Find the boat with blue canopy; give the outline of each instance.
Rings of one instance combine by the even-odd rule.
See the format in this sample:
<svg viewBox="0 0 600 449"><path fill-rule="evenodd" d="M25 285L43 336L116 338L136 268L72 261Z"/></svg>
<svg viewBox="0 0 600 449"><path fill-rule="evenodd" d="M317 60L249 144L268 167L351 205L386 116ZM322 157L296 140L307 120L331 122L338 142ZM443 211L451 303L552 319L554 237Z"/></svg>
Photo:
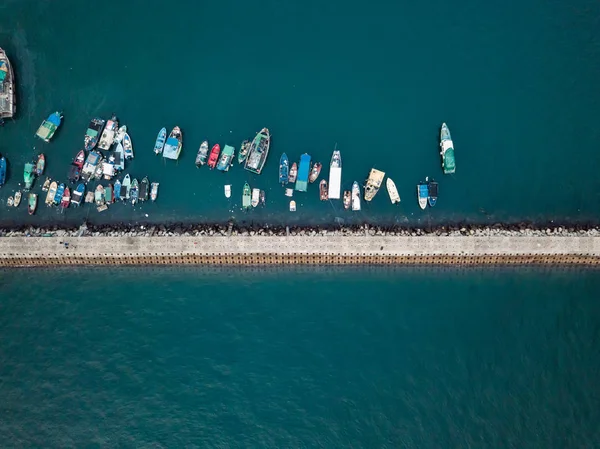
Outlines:
<svg viewBox="0 0 600 449"><path fill-rule="evenodd" d="M61 123L62 117L61 113L57 111L49 115L47 119L41 124L36 133L36 136L46 142L49 142L54 135Z"/></svg>
<svg viewBox="0 0 600 449"><path fill-rule="evenodd" d="M279 172L279 182L283 185L289 182L289 161L287 156L286 153L283 153L280 159Z"/></svg>
<svg viewBox="0 0 600 449"><path fill-rule="evenodd" d="M169 135L168 139L166 141L163 152L163 157L174 160L178 160L182 147L182 134L180 128L177 126L175 126Z"/></svg>
<svg viewBox="0 0 600 449"><path fill-rule="evenodd" d="M310 170L311 155L305 153L301 156L300 161L300 165L298 170L298 174L295 186L295 190L305 192L307 191L308 181Z"/></svg>
<svg viewBox="0 0 600 449"><path fill-rule="evenodd" d="M167 129L163 127L159 132L155 143L154 150L155 154L158 155L162 153L165 145L167 134Z"/></svg>

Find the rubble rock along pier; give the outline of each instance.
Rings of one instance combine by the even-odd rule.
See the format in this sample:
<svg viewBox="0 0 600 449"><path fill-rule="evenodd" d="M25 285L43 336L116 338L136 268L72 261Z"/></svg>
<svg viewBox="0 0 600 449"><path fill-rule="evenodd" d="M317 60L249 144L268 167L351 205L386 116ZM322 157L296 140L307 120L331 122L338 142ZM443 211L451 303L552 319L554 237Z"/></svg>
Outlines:
<svg viewBox="0 0 600 449"><path fill-rule="evenodd" d="M146 236L26 237L20 236L0 237L0 267L70 265L208 264L216 265L317 264L368 264L511 265L538 264L572 265L576 264L600 266L600 237L580 236L489 236L485 237L463 236L343 236L326 235L308 236Z"/></svg>

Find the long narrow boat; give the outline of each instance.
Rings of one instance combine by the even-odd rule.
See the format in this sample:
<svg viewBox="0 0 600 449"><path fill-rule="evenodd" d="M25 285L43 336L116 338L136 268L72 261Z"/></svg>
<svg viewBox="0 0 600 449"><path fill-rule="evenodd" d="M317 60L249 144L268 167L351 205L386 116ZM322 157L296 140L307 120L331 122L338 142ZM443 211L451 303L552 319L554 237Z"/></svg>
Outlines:
<svg viewBox="0 0 600 449"><path fill-rule="evenodd" d="M103 186L99 184L96 188L94 198L97 206L101 206L105 204L105 190Z"/></svg>
<svg viewBox="0 0 600 449"><path fill-rule="evenodd" d="M260 199L260 189L256 188L254 188L253 190L252 188L251 204L254 208L258 206Z"/></svg>
<svg viewBox="0 0 600 449"><path fill-rule="evenodd" d="M48 143L51 140L61 123L62 117L61 113L57 111L49 115L47 119L42 122L36 133L37 137Z"/></svg>
<svg viewBox="0 0 600 449"><path fill-rule="evenodd" d="M130 196L132 205L134 205L138 202L139 196L139 186L138 182L136 178L134 178L131 183Z"/></svg>
<svg viewBox="0 0 600 449"><path fill-rule="evenodd" d="M105 190L104 197L105 195L105 202L108 204L112 204L114 201L114 193L112 184L109 183Z"/></svg>
<svg viewBox="0 0 600 449"><path fill-rule="evenodd" d="M230 198L231 196L231 185L225 185L224 188L224 193L226 198Z"/></svg>
<svg viewBox="0 0 600 449"><path fill-rule="evenodd" d="M207 162L209 150L209 146L208 141L203 141L200 146L195 160L195 164L198 168L203 165Z"/></svg>
<svg viewBox="0 0 600 449"><path fill-rule="evenodd" d="M35 175L38 176L42 176L44 172L45 166L45 158L44 154L40 154L38 157L35 168Z"/></svg>
<svg viewBox="0 0 600 449"><path fill-rule="evenodd" d="M222 151L216 168L220 171L228 171L233 161L235 150L235 148L229 145L225 145Z"/></svg>
<svg viewBox="0 0 600 449"><path fill-rule="evenodd" d="M68 174L68 179L71 183L75 183L78 182L81 177L81 170L77 165L73 164L71 164Z"/></svg>
<svg viewBox="0 0 600 449"><path fill-rule="evenodd" d="M344 191L343 196L343 204L345 209L347 210L351 207L351 203L352 199L351 191L347 190L348 191Z"/></svg>
<svg viewBox="0 0 600 449"><path fill-rule="evenodd" d="M122 186L121 182L117 179L114 185L113 194L115 201L119 199L120 197Z"/></svg>
<svg viewBox="0 0 600 449"><path fill-rule="evenodd" d="M124 170L125 166L125 161L124 148L122 144L123 143L117 143L117 144L113 153L113 154L115 158L115 163L114 163L116 171L120 171Z"/></svg>
<svg viewBox="0 0 600 449"><path fill-rule="evenodd" d="M34 215L37 207L38 195L33 193L29 193L28 198L28 214L30 215Z"/></svg>
<svg viewBox="0 0 600 449"><path fill-rule="evenodd" d="M4 50L0 47L0 121L6 118L12 118L16 112L16 89L14 81L14 76L12 66Z"/></svg>
<svg viewBox="0 0 600 449"><path fill-rule="evenodd" d="M127 132L127 126L123 125L118 130L114 138L114 142L115 144L122 143L123 140L125 135Z"/></svg>
<svg viewBox="0 0 600 449"><path fill-rule="evenodd" d="M73 206L79 207L84 197L85 191L85 186L83 183L79 183L73 192L72 198L71 199L71 203L75 205Z"/></svg>
<svg viewBox="0 0 600 449"><path fill-rule="evenodd" d="M365 186L364 193L364 197L367 202L371 201L377 193L382 183L386 173L376 169L371 169L370 173Z"/></svg>
<svg viewBox="0 0 600 449"><path fill-rule="evenodd" d="M359 211L361 210L361 206L360 189L358 182L354 181L352 188L352 200L351 205L352 207L352 211Z"/></svg>
<svg viewBox="0 0 600 449"><path fill-rule="evenodd" d="M61 183L58 187L53 201L55 205L59 205L62 200L63 195L65 190L65 184Z"/></svg>
<svg viewBox="0 0 600 449"><path fill-rule="evenodd" d="M256 174L260 174L266 162L268 156L270 145L270 134L268 128L263 128L254 138L250 147L247 158L245 162L245 169Z"/></svg>
<svg viewBox="0 0 600 449"><path fill-rule="evenodd" d="M297 178L298 170L298 166L296 162L294 162L291 167L289 173L288 183L295 183Z"/></svg>
<svg viewBox="0 0 600 449"><path fill-rule="evenodd" d="M122 183L122 187L120 195L121 200L129 200L130 198L131 184L131 179L129 174L126 174L124 178Z"/></svg>
<svg viewBox="0 0 600 449"><path fill-rule="evenodd" d="M74 160L73 159L73 164L77 166L81 169L83 168L85 161L86 158L84 150L80 150L77 154Z"/></svg>
<svg viewBox="0 0 600 449"><path fill-rule="evenodd" d="M157 138L155 142L154 151L156 155L160 155L163 151L165 144L167 135L167 131L165 127L163 127L159 132Z"/></svg>
<svg viewBox="0 0 600 449"><path fill-rule="evenodd" d="M147 177L144 177L141 182L140 184L139 191L139 201L143 201L141 202L147 201L149 193L149 181Z"/></svg>
<svg viewBox="0 0 600 449"><path fill-rule="evenodd" d="M220 152L220 148L219 144L215 144L211 150L209 158L207 164L210 169L214 169L217 163Z"/></svg>
<svg viewBox="0 0 600 449"><path fill-rule="evenodd" d="M241 145L240 147L240 151L238 155L238 163L242 163L246 160L251 144L252 143L248 140L244 140Z"/></svg>
<svg viewBox="0 0 600 449"><path fill-rule="evenodd" d="M5 184L6 180L7 164L5 157L4 157L0 155L0 187L1 187Z"/></svg>
<svg viewBox="0 0 600 449"><path fill-rule="evenodd" d="M310 167L311 156L305 153L301 156L297 179L295 185L295 190L305 192L307 191L309 175Z"/></svg>
<svg viewBox="0 0 600 449"><path fill-rule="evenodd" d="M342 172L342 163L340 151L338 150L336 144L336 148L333 152L330 164L330 168L328 188L328 199L340 199L341 184Z"/></svg>
<svg viewBox="0 0 600 449"><path fill-rule="evenodd" d="M328 184L326 180L324 178L320 183L320 200L323 201L324 201L328 200Z"/></svg>
<svg viewBox="0 0 600 449"><path fill-rule="evenodd" d="M126 133L123 139L124 156L126 160L133 159L134 157L132 143L131 139L128 133Z"/></svg>
<svg viewBox="0 0 600 449"><path fill-rule="evenodd" d="M429 181L428 182L428 203L430 207L434 207L436 205L438 196L438 183L433 180Z"/></svg>
<svg viewBox="0 0 600 449"><path fill-rule="evenodd" d="M417 186L417 193L418 201L420 208L424 210L427 206L427 203L429 194L428 190L428 186L426 182L420 182Z"/></svg>
<svg viewBox="0 0 600 449"><path fill-rule="evenodd" d="M164 147L163 152L163 157L174 160L176 160L179 158L182 148L182 134L181 129L177 126L175 126L169 135Z"/></svg>
<svg viewBox="0 0 600 449"><path fill-rule="evenodd" d="M18 207L19 206L21 201L22 195L21 191L17 191L15 194L14 199L14 207Z"/></svg>
<svg viewBox="0 0 600 449"><path fill-rule="evenodd" d="M314 183L318 178L320 174L322 168L322 164L320 162L316 162L312 167L311 172L310 170L309 181L310 183Z"/></svg>
<svg viewBox="0 0 600 449"><path fill-rule="evenodd" d="M24 167L24 172L23 174L24 178L25 190L29 190L32 187L35 177L34 173L35 167L33 163L27 162Z"/></svg>
<svg viewBox="0 0 600 449"><path fill-rule="evenodd" d="M85 135L84 138L84 150L90 151L95 148L98 142L101 133L103 129L106 121L100 118L96 117L91 120Z"/></svg>
<svg viewBox="0 0 600 449"><path fill-rule="evenodd" d="M48 191L45 201L46 205L50 206L54 205L54 199L56 195L58 187L57 183L54 180L50 185Z"/></svg>
<svg viewBox="0 0 600 449"><path fill-rule="evenodd" d="M118 130L118 118L114 115L108 120L101 135L100 140L97 147L101 150L109 150L113 143L116 133Z"/></svg>
<svg viewBox="0 0 600 449"><path fill-rule="evenodd" d="M449 129L445 123L443 123L440 132L440 153L442 160L442 167L445 174L450 174L455 173L455 157L454 152L453 143Z"/></svg>
<svg viewBox="0 0 600 449"><path fill-rule="evenodd" d="M283 153L280 159L279 170L279 182L283 185L289 182L289 161L287 156L286 153Z"/></svg>
<svg viewBox="0 0 600 449"><path fill-rule="evenodd" d="M158 194L159 187L159 183L158 182L154 182L151 184L151 188L150 197L153 202L156 201Z"/></svg>
<svg viewBox="0 0 600 449"><path fill-rule="evenodd" d="M46 180L45 180L43 185L42 186L42 190L43 192L47 192L49 189L50 188L51 178L47 177L46 176Z"/></svg>
<svg viewBox="0 0 600 449"><path fill-rule="evenodd" d="M63 210L69 207L71 199L70 191L69 187L65 187L65 188L60 204L60 206Z"/></svg>
<svg viewBox="0 0 600 449"><path fill-rule="evenodd" d="M244 185L243 189L242 206L244 209L249 209L251 206L251 190L249 184L246 182Z"/></svg>
<svg viewBox="0 0 600 449"><path fill-rule="evenodd" d="M386 181L386 187L392 204L400 203L401 200L394 182L391 178L388 177Z"/></svg>

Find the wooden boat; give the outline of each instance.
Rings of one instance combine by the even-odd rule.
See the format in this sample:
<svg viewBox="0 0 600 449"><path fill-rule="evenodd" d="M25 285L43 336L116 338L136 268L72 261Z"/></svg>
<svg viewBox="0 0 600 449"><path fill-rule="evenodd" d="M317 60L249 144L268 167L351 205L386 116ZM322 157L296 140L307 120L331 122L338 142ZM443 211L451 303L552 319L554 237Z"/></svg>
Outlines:
<svg viewBox="0 0 600 449"><path fill-rule="evenodd" d="M53 113L41 124L36 133L36 136L48 143L54 135L61 123L62 117L61 113L57 111Z"/></svg>
<svg viewBox="0 0 600 449"><path fill-rule="evenodd" d="M63 210L69 207L71 199L70 191L69 187L65 187L63 195L61 201L60 206Z"/></svg>
<svg viewBox="0 0 600 449"><path fill-rule="evenodd" d="M42 191L47 192L50 186L51 180L49 177L47 177L42 187Z"/></svg>
<svg viewBox="0 0 600 449"><path fill-rule="evenodd" d="M365 201L370 202L378 192L381 185L385 176L385 172L372 168L371 170L364 189L364 195Z"/></svg>
<svg viewBox="0 0 600 449"><path fill-rule="evenodd" d="M17 191L15 194L14 199L14 207L18 207L19 206L21 201L22 195L21 191Z"/></svg>
<svg viewBox="0 0 600 449"><path fill-rule="evenodd" d="M40 154L38 157L37 162L35 168L35 175L38 176L42 176L45 168L45 158L44 154Z"/></svg>
<svg viewBox="0 0 600 449"><path fill-rule="evenodd" d="M395 184L392 179L388 177L386 181L386 187L392 204L400 203L401 200L399 195Z"/></svg>
<svg viewBox="0 0 600 449"><path fill-rule="evenodd" d="M149 181L147 177L144 177L141 182L140 184L139 191L139 201L146 201L148 200L149 192L150 184L149 186Z"/></svg>
<svg viewBox="0 0 600 449"><path fill-rule="evenodd" d="M122 143L123 139L127 132L127 126L123 125L118 130L114 138L114 142L115 144Z"/></svg>
<svg viewBox="0 0 600 449"><path fill-rule="evenodd" d="M353 183L352 190L352 202L351 206L353 211L360 211L361 209L360 189L359 185L356 181Z"/></svg>
<svg viewBox="0 0 600 449"><path fill-rule="evenodd" d="M94 198L95 198L95 202L97 206L101 206L105 204L105 190L103 186L99 184L96 188Z"/></svg>
<svg viewBox="0 0 600 449"><path fill-rule="evenodd" d="M85 135L84 138L84 149L89 151L95 148L98 142L101 133L105 125L105 120L97 117L91 120Z"/></svg>
<svg viewBox="0 0 600 449"><path fill-rule="evenodd" d="M287 156L284 152L280 158L279 171L279 182L283 185L287 183L288 183L289 177L289 161Z"/></svg>
<svg viewBox="0 0 600 449"><path fill-rule="evenodd" d="M238 155L238 163L243 163L247 157L249 149L250 149L251 143L249 140L244 140L241 145L239 154Z"/></svg>
<svg viewBox="0 0 600 449"><path fill-rule="evenodd" d="M294 162L291 167L289 174L289 177L288 182L291 183L295 183L297 178L298 170L298 166L296 162Z"/></svg>
<svg viewBox="0 0 600 449"><path fill-rule="evenodd" d="M343 203L344 207L346 210L350 209L352 200L351 191L347 190L348 191L344 191L343 196Z"/></svg>
<svg viewBox="0 0 600 449"><path fill-rule="evenodd" d="M152 201L156 201L158 193L159 185L159 183L155 182L154 181L151 185L151 188L150 197Z"/></svg>
<svg viewBox="0 0 600 449"><path fill-rule="evenodd" d="M83 169L83 168L85 161L86 155L85 157L85 152L84 150L80 150L77 154L74 160L73 159L73 164L81 169Z"/></svg>
<svg viewBox="0 0 600 449"><path fill-rule="evenodd" d="M108 120L101 135L100 140L98 144L98 149L103 150L109 150L112 145L114 141L115 135L118 130L118 118L114 115Z"/></svg>
<svg viewBox="0 0 600 449"><path fill-rule="evenodd" d="M80 206L82 200L83 200L85 192L85 185L81 182L75 189L72 196L71 201L76 207Z"/></svg>
<svg viewBox="0 0 600 449"><path fill-rule="evenodd" d="M293 200L291 200L289 205L289 209L291 212L295 212L296 210L296 202Z"/></svg>
<svg viewBox="0 0 600 449"><path fill-rule="evenodd" d="M229 145L225 145L222 151L220 156L219 161L216 167L218 171L228 171L233 161L235 149Z"/></svg>
<svg viewBox="0 0 600 449"><path fill-rule="evenodd" d="M50 206L54 204L54 200L58 187L57 183L54 181L52 181L49 187L47 195L45 201L46 205Z"/></svg>
<svg viewBox="0 0 600 449"><path fill-rule="evenodd" d="M85 196L85 203L94 203L95 196L95 192L89 191L88 191Z"/></svg>
<svg viewBox="0 0 600 449"><path fill-rule="evenodd" d="M53 201L55 205L59 205L61 203L65 190L65 184L61 183L58 187L56 191L56 193L54 197L54 201Z"/></svg>
<svg viewBox="0 0 600 449"><path fill-rule="evenodd" d="M215 144L212 149L208 160L207 164L210 169L214 169L216 166L219 156L220 151L220 147L219 144Z"/></svg>
<svg viewBox="0 0 600 449"><path fill-rule="evenodd" d="M328 185L326 180L324 178L320 183L320 199L321 201L325 201L328 200Z"/></svg>
<svg viewBox="0 0 600 449"><path fill-rule="evenodd" d="M139 198L139 186L138 182L136 178L134 178L131 183L130 196L132 205L134 205L138 202Z"/></svg>
<svg viewBox="0 0 600 449"><path fill-rule="evenodd" d="M126 132L123 138L124 158L127 160L133 159L134 157L132 142L130 137Z"/></svg>
<svg viewBox="0 0 600 449"><path fill-rule="evenodd" d="M255 137L252 142L245 162L245 169L256 174L260 174L266 162L268 156L270 145L270 133L267 128L263 128Z"/></svg>
<svg viewBox="0 0 600 449"><path fill-rule="evenodd" d="M249 209L251 206L251 190L249 185L246 181L243 188L243 192L242 205L244 209Z"/></svg>
<svg viewBox="0 0 600 449"><path fill-rule="evenodd" d="M257 188L253 188L252 191L251 203L252 207L257 207L259 203L260 199L260 190Z"/></svg>
<svg viewBox="0 0 600 449"><path fill-rule="evenodd" d="M33 193L29 193L28 198L28 214L33 216L35 212L37 207L38 195Z"/></svg>
<svg viewBox="0 0 600 449"><path fill-rule="evenodd" d="M182 134L181 129L177 126L175 126L169 135L165 143L163 151L163 157L169 159L176 160L179 158L182 147Z"/></svg>
<svg viewBox="0 0 600 449"><path fill-rule="evenodd" d="M13 70L11 63L4 50L0 47L0 123L4 123L4 119L13 117L16 112L16 88Z"/></svg>
<svg viewBox="0 0 600 449"><path fill-rule="evenodd" d="M231 196L231 185L225 185L224 188L224 193L226 198L230 198Z"/></svg>
<svg viewBox="0 0 600 449"><path fill-rule="evenodd" d="M162 152L164 148L166 140L167 134L167 129L163 127L159 132L157 138L155 142L154 151L156 155L160 155Z"/></svg>
<svg viewBox="0 0 600 449"><path fill-rule="evenodd" d="M309 177L309 181L310 183L314 183L318 178L320 174L322 168L322 164L320 162L316 162L313 166L310 173Z"/></svg>
<svg viewBox="0 0 600 449"><path fill-rule="evenodd" d="M198 168L203 165L207 162L209 149L209 145L207 141L203 141L200 146L196 157L195 164Z"/></svg>
<svg viewBox="0 0 600 449"><path fill-rule="evenodd" d="M7 200L7 206L12 207L14 204L14 198L11 196L9 196Z"/></svg>

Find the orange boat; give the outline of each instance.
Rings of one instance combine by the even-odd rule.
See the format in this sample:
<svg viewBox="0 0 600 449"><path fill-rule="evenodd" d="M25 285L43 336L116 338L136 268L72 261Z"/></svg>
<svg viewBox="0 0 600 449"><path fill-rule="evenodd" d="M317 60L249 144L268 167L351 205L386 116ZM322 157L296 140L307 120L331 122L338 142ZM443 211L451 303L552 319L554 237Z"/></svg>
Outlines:
<svg viewBox="0 0 600 449"><path fill-rule="evenodd" d="M320 197L321 201L325 201L328 200L328 185L326 180L324 178L320 183Z"/></svg>
<svg viewBox="0 0 600 449"><path fill-rule="evenodd" d="M219 158L220 150L221 150L219 144L215 144L212 149L208 160L207 164L210 169L214 169L215 168Z"/></svg>

